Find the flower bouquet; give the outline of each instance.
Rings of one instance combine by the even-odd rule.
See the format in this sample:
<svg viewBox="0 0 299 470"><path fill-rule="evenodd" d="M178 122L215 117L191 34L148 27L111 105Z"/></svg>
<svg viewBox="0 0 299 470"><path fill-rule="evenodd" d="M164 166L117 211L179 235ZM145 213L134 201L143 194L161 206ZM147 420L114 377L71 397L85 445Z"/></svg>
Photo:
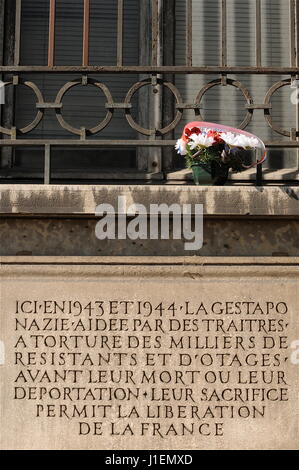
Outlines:
<svg viewBox="0 0 299 470"><path fill-rule="evenodd" d="M252 134L226 126L211 123L201 122L193 122L186 125L182 137L177 142L175 147L178 153L185 157L186 166L192 169L195 183L198 185L209 181L216 185L223 185L226 183L230 169L236 172L253 167L264 162L266 158L266 152L264 143L258 138ZM263 152L263 157L252 165L248 166L244 164L247 150L257 150L258 149Z"/></svg>

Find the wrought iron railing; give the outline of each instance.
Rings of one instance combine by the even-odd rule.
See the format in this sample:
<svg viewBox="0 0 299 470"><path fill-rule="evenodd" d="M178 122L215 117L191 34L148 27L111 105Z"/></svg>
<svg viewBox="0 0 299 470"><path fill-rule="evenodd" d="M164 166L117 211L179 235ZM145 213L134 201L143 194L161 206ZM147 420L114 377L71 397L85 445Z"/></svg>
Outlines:
<svg viewBox="0 0 299 470"><path fill-rule="evenodd" d="M266 123L279 136L286 136L289 140L276 139L266 142L268 149L281 148L290 148L299 149L299 103L297 107L297 119L293 128L285 129L273 121L271 113L273 96L280 88L291 85L299 76L299 33L298 35L299 8L297 0L290 0L290 67L262 67L261 34L261 0L256 0L256 39L256 65L245 67L229 66L227 58L227 1L222 0L221 19L221 63L217 66L194 66L192 59L192 0L186 0L186 65L163 65L162 24L163 9L166 3L161 0L151 0L151 59L149 65L126 66L123 61L124 37L124 0L118 0L117 25L117 62L114 66L90 65L89 59L90 29L90 0L82 0L84 5L82 47L82 66L55 65L55 38L56 0L49 0L48 65L32 66L20 65L21 35L22 22L21 18L22 0L15 0L15 13L13 63L1 65L0 72L3 77L11 77L5 81L5 87L22 85L31 89L36 97L36 116L31 123L22 128L0 126L1 140L0 147L44 147L44 183L51 183L51 148L69 146L76 147L149 147L153 149L153 158L150 159L148 171L154 173L162 172L163 164L161 156L157 150L174 146L175 141L171 134L181 123L184 110L192 109L199 120L205 120L201 114L202 100L208 90L218 86L229 86L237 88L242 94L244 98L245 119L237 126L245 130L251 122L255 110L263 110ZM92 128L72 126L63 116L63 100L66 93L74 87L88 84L101 90L106 98L106 116ZM136 93L144 87L151 87L157 98L157 111L150 127L141 126L132 115L132 101ZM216 74L220 77L205 84L198 92L193 103L185 103L176 85L167 78L177 74L196 74L203 75ZM108 86L92 76L106 74L146 74L147 77L135 83L127 92L125 99L121 102L115 102ZM45 101L43 93L35 82L22 77L27 74L72 74L74 79L66 83L58 90L55 100L50 102ZM63 129L73 135L74 139L37 139L29 137L31 131L38 126L48 109L54 109L57 120ZM266 95L263 103L257 103L242 81L243 74L285 75L289 77L272 85ZM101 133L113 120L114 110L122 110L128 123L139 135L138 139L113 140L101 139ZM173 94L174 108L173 117L170 122L163 126L161 102L161 91L166 88ZM258 166L255 178L257 183L261 185L263 178L263 171ZM298 179L298 170L292 179ZM99 136L91 140L90 136ZM233 75L239 79L229 77Z"/></svg>

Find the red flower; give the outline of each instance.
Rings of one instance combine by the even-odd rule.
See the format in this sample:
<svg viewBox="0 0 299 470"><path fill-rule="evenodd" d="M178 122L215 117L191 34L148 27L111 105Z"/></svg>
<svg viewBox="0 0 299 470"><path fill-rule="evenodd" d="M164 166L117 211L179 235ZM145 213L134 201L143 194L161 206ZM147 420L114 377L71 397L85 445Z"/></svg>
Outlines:
<svg viewBox="0 0 299 470"><path fill-rule="evenodd" d="M220 134L218 134L220 133L214 130L210 130L207 135L209 137L213 137L216 143L219 144L224 143L223 139L222 139Z"/></svg>
<svg viewBox="0 0 299 470"><path fill-rule="evenodd" d="M191 128L186 128L185 130L183 139L188 141L188 138L193 134L199 135L201 132L201 130L197 127L192 127L194 128L189 129Z"/></svg>
<svg viewBox="0 0 299 470"><path fill-rule="evenodd" d="M185 131L185 135L186 137L190 137L192 133L190 129L188 128L186 128Z"/></svg>

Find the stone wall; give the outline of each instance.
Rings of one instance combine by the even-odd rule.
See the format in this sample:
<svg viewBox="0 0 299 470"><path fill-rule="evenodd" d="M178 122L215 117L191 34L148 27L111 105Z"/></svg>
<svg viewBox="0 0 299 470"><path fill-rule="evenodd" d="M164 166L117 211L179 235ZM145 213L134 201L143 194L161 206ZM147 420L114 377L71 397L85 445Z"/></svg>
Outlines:
<svg viewBox="0 0 299 470"><path fill-rule="evenodd" d="M26 185L16 186L2 185L0 212L2 216L0 222L1 233L0 256L28 255L39 256L181 256L186 255L211 256L299 256L299 187L268 187L258 188L246 186L218 187L191 187L165 185L103 186L52 186ZM184 240L98 240L95 235L96 218L95 211L99 204L105 203L117 208L118 196L125 196L128 206L133 203L143 204L148 209L150 204L196 204L203 204L204 212L204 241L202 250L187 253L184 249Z"/></svg>

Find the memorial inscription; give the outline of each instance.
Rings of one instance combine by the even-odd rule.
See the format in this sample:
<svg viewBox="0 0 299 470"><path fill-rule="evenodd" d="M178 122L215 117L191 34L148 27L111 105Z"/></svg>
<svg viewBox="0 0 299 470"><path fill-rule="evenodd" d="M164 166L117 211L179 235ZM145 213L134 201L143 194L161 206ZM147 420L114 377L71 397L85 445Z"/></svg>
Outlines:
<svg viewBox="0 0 299 470"><path fill-rule="evenodd" d="M171 266L156 261L148 266L125 264L120 269L100 260L87 264L48 265L42 261L30 264L3 263L1 270L1 339L5 347L5 359L1 369L1 448L80 449L206 449L215 448L290 449L299 447L298 423L298 366L291 358L291 346L299 336L298 318L299 276L296 263L287 266L221 265L180 264Z"/></svg>

